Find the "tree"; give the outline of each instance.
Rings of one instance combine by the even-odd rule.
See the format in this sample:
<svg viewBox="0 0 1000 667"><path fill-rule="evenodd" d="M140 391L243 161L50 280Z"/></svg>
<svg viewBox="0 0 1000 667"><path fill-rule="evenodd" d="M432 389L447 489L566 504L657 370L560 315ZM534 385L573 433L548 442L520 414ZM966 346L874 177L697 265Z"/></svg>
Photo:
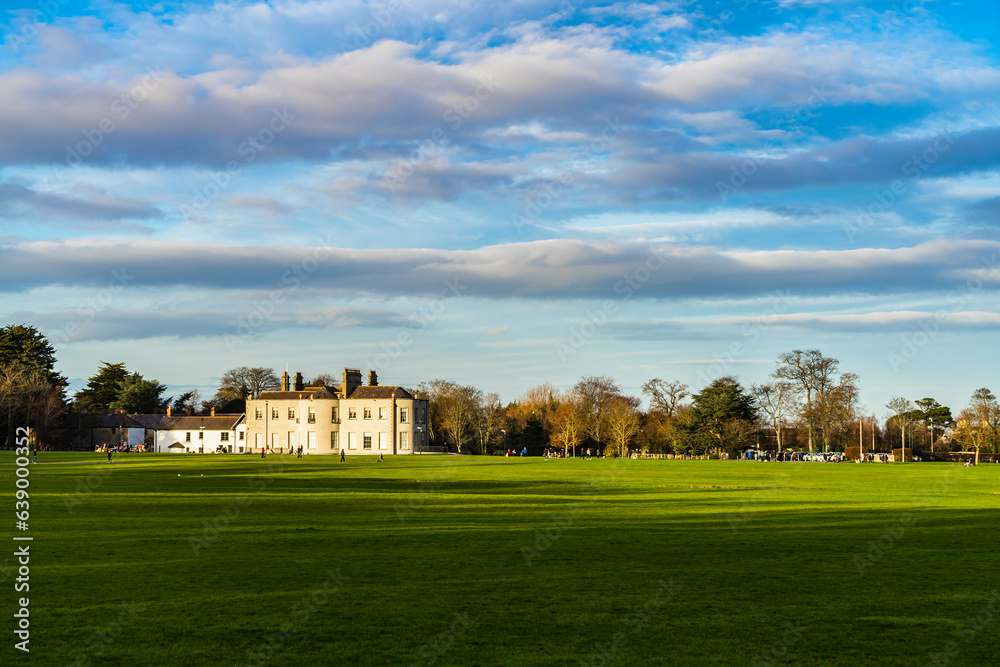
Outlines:
<svg viewBox="0 0 1000 667"><path fill-rule="evenodd" d="M441 437L448 439L454 444L458 453L470 443L470 439L475 427L477 410L482 398L482 391L472 386L463 386L449 380L437 379L420 385L418 392L427 396L429 403L429 415L432 431L436 428L440 430Z"/></svg>
<svg viewBox="0 0 1000 667"><path fill-rule="evenodd" d="M602 432L605 424L606 412L611 403L621 396L620 385L608 376L584 376L574 386L573 391L579 398L581 409L584 416L586 434L594 440L600 448L602 444Z"/></svg>
<svg viewBox="0 0 1000 667"><path fill-rule="evenodd" d="M62 391L62 387L51 384L49 375L42 369L32 367L16 362L0 364L0 405L3 409L0 417L6 419L5 430L7 435L6 446L10 446L15 442L16 426L27 426L33 429L38 442L48 442L58 432L61 419L65 409Z"/></svg>
<svg viewBox="0 0 1000 667"><path fill-rule="evenodd" d="M949 426L953 423L953 419L950 408L941 405L934 399L928 397L914 401L919 411L918 419L929 429L929 449L933 452L935 443L934 436L935 429L939 428L943 429Z"/></svg>
<svg viewBox="0 0 1000 667"><path fill-rule="evenodd" d="M101 362L101 366L96 374L89 379L86 388L77 392L74 397L78 407L81 411L108 411L117 399L121 382L129 377L129 372L126 368L124 363L115 363Z"/></svg>
<svg viewBox="0 0 1000 667"><path fill-rule="evenodd" d="M166 390L166 386L155 380L146 380L138 373L133 373L119 383L117 397L109 406L127 413L144 414L162 413L170 399L164 401L161 394Z"/></svg>
<svg viewBox="0 0 1000 667"><path fill-rule="evenodd" d="M575 448L584 439L585 419L579 398L571 389L562 394L559 400L558 407L552 419L551 446L558 448L562 448L565 456L569 456L571 452L575 452Z"/></svg>
<svg viewBox="0 0 1000 667"><path fill-rule="evenodd" d="M751 386L751 390L760 409L770 418L770 422L776 436L776 446L779 451L783 449L782 429L786 415L795 410L798 406L795 394L795 386L788 382L777 382L775 383Z"/></svg>
<svg viewBox="0 0 1000 667"><path fill-rule="evenodd" d="M605 408L606 431L609 442L608 449L612 454L616 453L623 457L627 456L632 438L638 433L641 423L641 415L637 409L640 400L634 397L620 396L611 400Z"/></svg>
<svg viewBox="0 0 1000 667"><path fill-rule="evenodd" d="M678 381L666 382L659 378L655 378L642 385L641 391L650 398L650 413L656 412L668 419L673 417L676 410L682 400L689 395L688 386Z"/></svg>
<svg viewBox="0 0 1000 667"><path fill-rule="evenodd" d="M337 387L340 383L333 375L324 372L316 376L309 384L311 386L316 386Z"/></svg>
<svg viewBox="0 0 1000 667"><path fill-rule="evenodd" d="M475 421L475 428L479 443L480 452L488 454L494 452L494 439L496 435L502 432L505 421L505 412L500 400L499 394L492 392L484 394L480 393L480 400L476 406Z"/></svg>
<svg viewBox="0 0 1000 667"><path fill-rule="evenodd" d="M979 454L981 450L995 448L997 432L997 425L1000 421L1000 406L997 402L996 398L986 387L975 390L968 407L960 412L956 434L956 438L966 446L976 452L975 464L979 464Z"/></svg>
<svg viewBox="0 0 1000 667"><path fill-rule="evenodd" d="M901 396L896 396L891 398L886 405L894 414L890 417L896 419L901 431L901 446L903 462L906 460L906 444L905 435L907 423L909 420L909 414L914 408L913 402Z"/></svg>
<svg viewBox="0 0 1000 667"><path fill-rule="evenodd" d="M60 397L68 383L65 377L53 370L56 362L54 349L43 334L36 327L26 324L0 326L0 364L5 365L16 363L26 368L38 371L43 380L60 392Z"/></svg>
<svg viewBox="0 0 1000 667"><path fill-rule="evenodd" d="M216 395L223 403L235 400L245 400L249 397L254 399L258 398L261 392L280 389L280 380L273 369L261 367L243 367L232 369L224 373L220 379L220 385Z"/></svg>
<svg viewBox="0 0 1000 667"><path fill-rule="evenodd" d="M827 388L818 398L817 405L823 436L824 445L834 441L835 437L840 439L840 446L846 446L846 438L857 416L860 404L860 394L858 386L858 375L851 373L844 373L840 378L838 383Z"/></svg>
<svg viewBox="0 0 1000 667"><path fill-rule="evenodd" d="M731 454L736 454L741 447L747 444L757 421L757 410L753 396L746 394L738 381L730 375L716 380L693 397L690 420L686 426L692 439L715 443L717 450L727 449Z"/></svg>
<svg viewBox="0 0 1000 667"><path fill-rule="evenodd" d="M813 402L816 394L822 395L829 385L839 366L839 360L823 357L819 349L805 351L799 350L780 354L777 362L779 366L773 373L773 377L793 383L806 397L805 413L808 430L808 447L810 452L814 450L815 415Z"/></svg>
<svg viewBox="0 0 1000 667"><path fill-rule="evenodd" d="M198 407L202 401L200 392L196 389L186 392L182 394L173 400L172 407L173 411L179 412L183 412L190 408L192 410Z"/></svg>

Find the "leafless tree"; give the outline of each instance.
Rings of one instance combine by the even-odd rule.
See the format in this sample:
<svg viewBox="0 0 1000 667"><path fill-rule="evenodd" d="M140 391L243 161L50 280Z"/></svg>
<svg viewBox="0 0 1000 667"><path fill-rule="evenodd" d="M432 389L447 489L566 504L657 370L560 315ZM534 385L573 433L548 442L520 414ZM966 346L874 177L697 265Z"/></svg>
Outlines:
<svg viewBox="0 0 1000 667"><path fill-rule="evenodd" d="M808 451L814 451L814 436L816 416L814 409L814 398L818 393L821 397L829 387L839 365L839 360L823 357L820 349L813 350L796 350L780 354L777 362L780 366L773 372L773 377L791 382L804 394L806 399L805 412L808 430Z"/></svg>

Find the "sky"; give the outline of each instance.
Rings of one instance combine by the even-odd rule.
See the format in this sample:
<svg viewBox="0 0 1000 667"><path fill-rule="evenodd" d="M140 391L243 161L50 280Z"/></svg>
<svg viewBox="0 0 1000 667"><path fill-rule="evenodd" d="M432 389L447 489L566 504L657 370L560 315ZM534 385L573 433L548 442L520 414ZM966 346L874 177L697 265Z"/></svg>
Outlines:
<svg viewBox="0 0 1000 667"><path fill-rule="evenodd" d="M105 362L122 362L177 394L194 387L210 397L224 371L243 365L339 376L345 367L377 371L382 384L411 386L440 377L499 393L506 402L544 381L568 388L584 375L610 375L634 396L651 377L682 381L698 392L719 375L736 375L744 385L767 382L779 353L816 348L858 376L866 411L883 418L890 396L934 397L957 412L979 386L999 392L1000 166L1000 4L994 2L803 0L591 3L573 0L478 3L459 0L150 2L42 0L0 14L0 322L34 324L48 336L74 392Z"/></svg>

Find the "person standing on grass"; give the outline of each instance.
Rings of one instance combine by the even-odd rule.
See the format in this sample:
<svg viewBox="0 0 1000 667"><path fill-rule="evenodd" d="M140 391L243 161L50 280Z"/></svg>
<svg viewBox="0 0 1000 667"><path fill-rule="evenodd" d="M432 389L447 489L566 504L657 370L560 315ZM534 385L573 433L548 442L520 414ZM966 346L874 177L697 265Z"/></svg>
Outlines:
<svg viewBox="0 0 1000 667"><path fill-rule="evenodd" d="M345 456L345 452L342 448L341 452L341 456L340 460L341 462L345 462L346 460Z"/></svg>
<svg viewBox="0 0 1000 667"><path fill-rule="evenodd" d="M265 448L266 447L262 446L261 455L261 459L265 458Z"/></svg>
<svg viewBox="0 0 1000 667"><path fill-rule="evenodd" d="M110 448L107 450L108 458L108 462L110 463L114 462L112 460L112 451Z"/></svg>

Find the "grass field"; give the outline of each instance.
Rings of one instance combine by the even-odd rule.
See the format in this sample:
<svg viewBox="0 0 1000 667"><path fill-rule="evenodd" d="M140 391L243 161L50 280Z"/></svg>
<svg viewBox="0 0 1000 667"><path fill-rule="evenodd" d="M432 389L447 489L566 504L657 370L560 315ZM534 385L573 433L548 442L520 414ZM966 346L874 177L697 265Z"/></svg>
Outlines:
<svg viewBox="0 0 1000 667"><path fill-rule="evenodd" d="M429 456L386 460L234 456L122 455L110 467L100 454L43 453L31 470L31 665L47 665L634 664L983 665L1000 664L1000 465L966 468L944 464L877 465L695 461L552 460ZM19 595L13 591L13 556L3 555L3 600L9 631ZM11 539L14 534L13 453L1 453ZM11 640L3 649L3 664L28 663Z"/></svg>

